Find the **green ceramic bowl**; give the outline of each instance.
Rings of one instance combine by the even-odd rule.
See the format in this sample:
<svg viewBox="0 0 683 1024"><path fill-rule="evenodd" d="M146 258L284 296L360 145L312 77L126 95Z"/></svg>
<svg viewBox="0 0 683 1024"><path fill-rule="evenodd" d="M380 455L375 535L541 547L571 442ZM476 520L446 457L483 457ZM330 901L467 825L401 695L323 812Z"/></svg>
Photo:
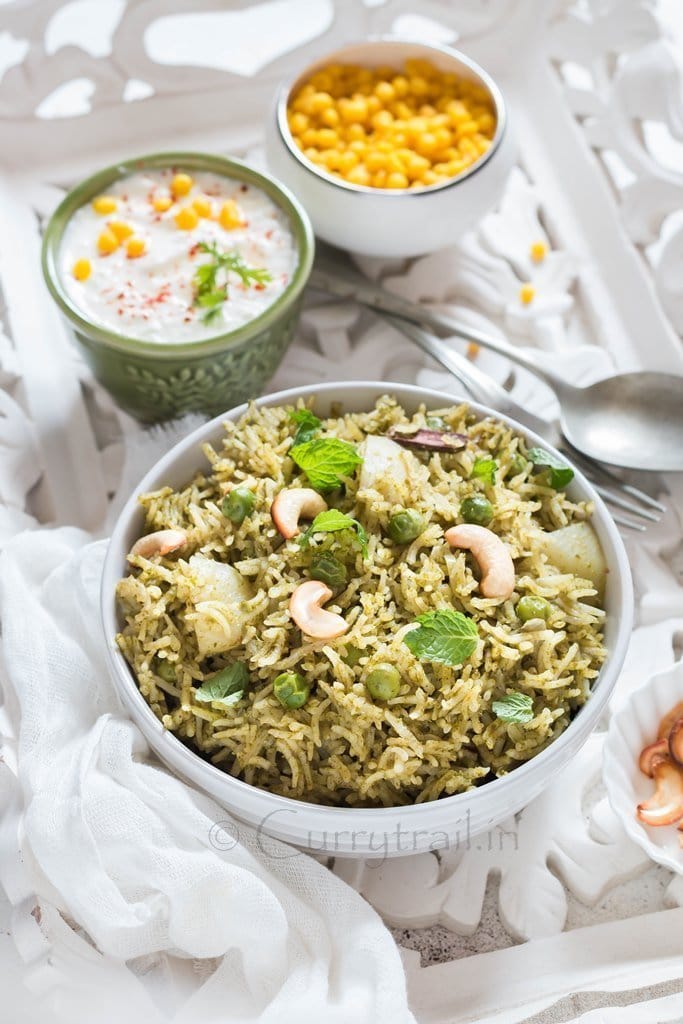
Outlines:
<svg viewBox="0 0 683 1024"><path fill-rule="evenodd" d="M309 217L290 192L272 178L235 160L202 153L168 152L131 159L96 173L69 192L51 217L44 236L42 262L44 278L53 297L75 333L75 337L98 381L109 391L121 407L141 421L152 422L166 420L193 410L212 416L257 396L277 368L296 330L304 289L313 263L314 239ZM298 264L287 288L265 311L244 326L209 339L179 344L164 344L122 335L89 320L67 295L59 270L59 249L67 223L76 210L106 190L115 181L142 170L165 168L173 165L191 171L207 171L256 186L266 193L287 216L298 250Z"/></svg>

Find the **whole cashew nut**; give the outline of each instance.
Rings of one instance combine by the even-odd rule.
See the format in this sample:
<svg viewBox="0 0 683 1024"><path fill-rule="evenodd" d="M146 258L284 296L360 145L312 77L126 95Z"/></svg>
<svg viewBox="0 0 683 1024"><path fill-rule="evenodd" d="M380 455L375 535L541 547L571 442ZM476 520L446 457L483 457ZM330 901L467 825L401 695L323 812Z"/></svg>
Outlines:
<svg viewBox="0 0 683 1024"><path fill-rule="evenodd" d="M342 616L324 610L321 606L333 597L333 591L320 581L312 580L299 585L294 591L290 600L289 610L293 619L302 632L314 638L323 640L336 638L346 632L349 626Z"/></svg>
<svg viewBox="0 0 683 1024"><path fill-rule="evenodd" d="M472 524L461 524L446 530L445 539L451 547L469 550L478 563L481 573L479 589L485 598L508 599L515 588L515 572L513 560L508 549L501 539L488 528Z"/></svg>
<svg viewBox="0 0 683 1024"><path fill-rule="evenodd" d="M128 557L137 556L148 558L169 553L185 545L187 541L187 534L184 530L168 529L151 533L140 538L132 547Z"/></svg>
<svg viewBox="0 0 683 1024"><path fill-rule="evenodd" d="M271 515L276 526L281 535L287 539L294 537L299 531L299 518L313 519L320 513L327 510L328 506L324 499L315 491L309 488L290 488L281 490L274 499L271 508Z"/></svg>
<svg viewBox="0 0 683 1024"><path fill-rule="evenodd" d="M637 818L648 826L670 825L678 821L683 817L683 772L679 767L669 760L662 760L654 767L653 775L656 785L655 793L651 798L639 804L637 808Z"/></svg>

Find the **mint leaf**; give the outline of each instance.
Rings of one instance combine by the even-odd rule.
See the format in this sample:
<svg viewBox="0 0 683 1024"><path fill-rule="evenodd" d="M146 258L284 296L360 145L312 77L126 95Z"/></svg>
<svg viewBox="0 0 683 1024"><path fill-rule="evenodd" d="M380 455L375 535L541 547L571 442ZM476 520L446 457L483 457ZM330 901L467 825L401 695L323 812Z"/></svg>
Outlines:
<svg viewBox="0 0 683 1024"><path fill-rule="evenodd" d="M289 418L298 426L293 441L293 447L310 441L315 435L323 423L311 410L304 408L290 411Z"/></svg>
<svg viewBox="0 0 683 1024"><path fill-rule="evenodd" d="M329 509L317 515L309 527L301 537L299 542L306 547L315 533L331 533L346 530L355 530L364 556L367 557L368 549L366 532L362 524L355 519L335 509Z"/></svg>
<svg viewBox="0 0 683 1024"><path fill-rule="evenodd" d="M528 458L533 464L549 471L549 480L550 486L557 490L563 489L570 483L574 476L574 471L565 463L554 455L540 448L532 448L528 453Z"/></svg>
<svg viewBox="0 0 683 1024"><path fill-rule="evenodd" d="M228 707L236 705L243 696L249 680L248 670L243 663L237 662L221 670L204 681L200 687L194 691L195 699L201 702L207 703L216 702Z"/></svg>
<svg viewBox="0 0 683 1024"><path fill-rule="evenodd" d="M495 474L498 467L497 462L493 459L489 457L476 459L470 474L471 478L478 478L483 480L488 484L493 485L495 481Z"/></svg>
<svg viewBox="0 0 683 1024"><path fill-rule="evenodd" d="M506 722L527 723L534 718L533 703L531 696L522 693L512 692L499 700L492 703L493 713L501 720Z"/></svg>
<svg viewBox="0 0 683 1024"><path fill-rule="evenodd" d="M413 654L421 660L455 666L465 661L476 650L478 635L477 625L472 619L461 613L452 609L443 609L435 611L431 611L418 617L419 626L406 634L404 641Z"/></svg>
<svg viewBox="0 0 683 1024"><path fill-rule="evenodd" d="M362 463L362 459L357 453L353 445L335 438L318 438L291 447L289 454L306 475L312 487L322 492L333 490L340 485L342 476L349 476L358 465Z"/></svg>

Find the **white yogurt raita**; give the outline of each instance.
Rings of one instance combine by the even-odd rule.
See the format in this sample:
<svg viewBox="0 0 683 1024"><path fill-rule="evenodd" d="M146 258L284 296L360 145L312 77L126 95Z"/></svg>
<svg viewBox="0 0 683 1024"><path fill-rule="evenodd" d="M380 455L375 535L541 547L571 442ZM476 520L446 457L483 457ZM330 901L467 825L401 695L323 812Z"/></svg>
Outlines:
<svg viewBox="0 0 683 1024"><path fill-rule="evenodd" d="M145 341L179 344L207 339L236 329L263 313L286 288L297 265L297 248L285 214L259 187L208 172L183 173L182 168L142 171L119 181L74 214L66 228L60 250L60 273L70 299L86 319L124 336ZM223 262L214 276L197 274L198 266L217 263L214 256L201 250L203 243L212 247L229 262L239 257L246 280Z"/></svg>

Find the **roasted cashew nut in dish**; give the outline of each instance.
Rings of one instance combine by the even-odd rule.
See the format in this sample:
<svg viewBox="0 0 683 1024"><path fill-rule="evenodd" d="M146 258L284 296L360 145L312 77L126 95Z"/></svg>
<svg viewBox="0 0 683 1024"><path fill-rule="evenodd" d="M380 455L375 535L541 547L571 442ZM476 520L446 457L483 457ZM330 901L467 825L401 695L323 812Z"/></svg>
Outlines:
<svg viewBox="0 0 683 1024"><path fill-rule="evenodd" d="M168 529L154 532L142 537L133 545L128 556L129 560L133 556L140 556L148 559L157 555L161 556L169 553L187 544L187 534L184 530Z"/></svg>
<svg viewBox="0 0 683 1024"><path fill-rule="evenodd" d="M328 505L319 493L310 488L285 488L278 493L271 506L271 515L276 527L282 536L289 539L297 535L299 531L299 522L300 518L313 519L317 515L328 509Z"/></svg>
<svg viewBox="0 0 683 1024"><path fill-rule="evenodd" d="M678 822L683 816L683 772L680 767L668 759L664 759L657 762L653 769L653 775L656 785L656 790L652 797L637 806L637 816L640 821L649 826L669 825Z"/></svg>
<svg viewBox="0 0 683 1024"><path fill-rule="evenodd" d="M311 580L299 585L294 591L291 597L289 607L292 618L303 633L316 639L326 640L333 639L345 633L350 628L342 616L325 610L321 606L333 597L333 591L321 581Z"/></svg>
<svg viewBox="0 0 683 1024"><path fill-rule="evenodd" d="M499 537L488 528L472 524L462 524L448 529L445 533L445 539L451 547L470 551L478 563L481 573L479 588L481 594L487 598L504 600L510 597L515 587L515 572L513 560L507 547Z"/></svg>

